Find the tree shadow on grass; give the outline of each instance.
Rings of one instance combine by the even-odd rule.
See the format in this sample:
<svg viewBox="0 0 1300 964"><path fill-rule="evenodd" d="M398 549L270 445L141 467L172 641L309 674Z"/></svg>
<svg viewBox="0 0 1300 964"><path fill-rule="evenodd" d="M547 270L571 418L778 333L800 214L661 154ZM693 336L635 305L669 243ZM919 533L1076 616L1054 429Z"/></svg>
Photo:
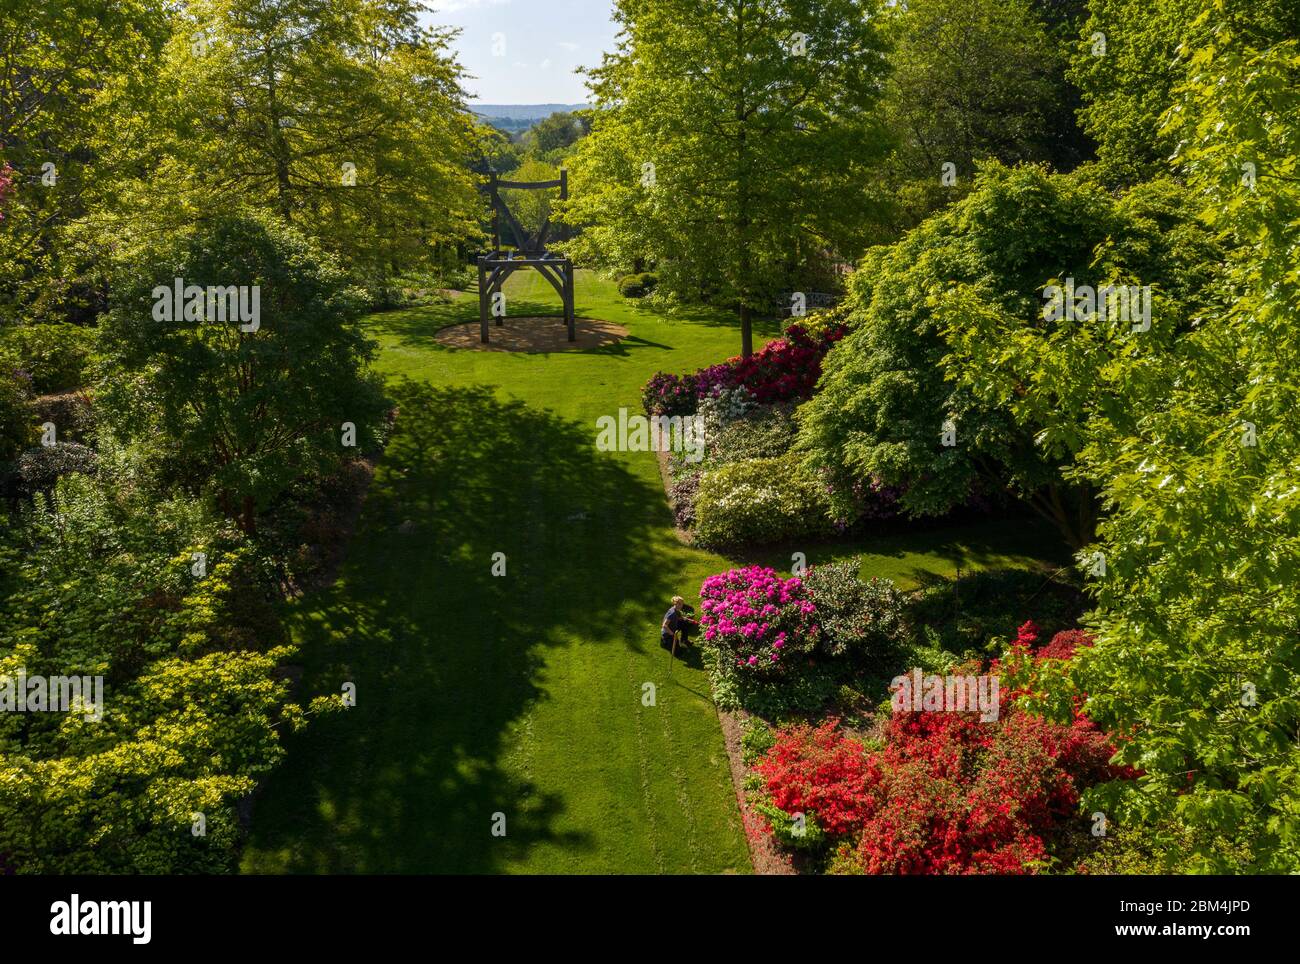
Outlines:
<svg viewBox="0 0 1300 964"><path fill-rule="evenodd" d="M266 784L255 805L243 869L250 872L367 873L498 872L545 840L579 852L594 847L588 835L554 830L567 805L562 793L544 792L520 775L528 769L512 759L515 729L542 693L543 652L576 632L585 640L618 638L627 605L649 606L661 590L639 575L653 570L647 509L662 494L595 449L593 437L579 426L516 402L498 400L490 387L444 389L407 381L395 390L400 415L357 528L340 581L330 591L304 600L295 614L304 661L303 699L356 683L356 707L323 717L287 741L288 759ZM507 836L491 835L492 814L506 814ZM507 574L493 576L494 558Z"/></svg>
<svg viewBox="0 0 1300 964"><path fill-rule="evenodd" d="M777 544L731 550L730 556L741 564L766 566L782 571L789 571L794 553L802 553L807 565L841 562L860 555L877 569L885 559L898 561L891 578L919 585L947 579L960 572L1009 567L1048 569L1069 563L1070 553L1054 529L1038 520L1026 516L968 522L908 522L889 532L876 535L861 534L815 539L793 540ZM903 562L911 556L921 562L907 567Z"/></svg>

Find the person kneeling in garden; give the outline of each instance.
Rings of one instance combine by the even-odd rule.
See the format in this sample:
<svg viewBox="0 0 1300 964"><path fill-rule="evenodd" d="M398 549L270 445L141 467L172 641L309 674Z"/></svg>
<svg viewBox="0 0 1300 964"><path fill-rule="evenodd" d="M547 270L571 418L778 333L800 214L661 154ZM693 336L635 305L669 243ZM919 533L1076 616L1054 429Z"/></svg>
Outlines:
<svg viewBox="0 0 1300 964"><path fill-rule="evenodd" d="M661 628L661 645L667 648L671 648L675 637L680 634L679 641L681 645L685 646L689 645L689 636L698 629L699 623L687 614L692 610L685 605L683 597L675 595L672 599L672 606L666 613Z"/></svg>

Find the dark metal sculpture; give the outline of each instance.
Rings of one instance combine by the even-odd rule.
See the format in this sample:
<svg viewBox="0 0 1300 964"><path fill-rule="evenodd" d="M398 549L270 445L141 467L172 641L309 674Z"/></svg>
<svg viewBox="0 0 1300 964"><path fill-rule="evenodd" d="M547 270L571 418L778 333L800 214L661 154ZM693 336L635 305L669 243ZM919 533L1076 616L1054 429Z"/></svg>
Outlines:
<svg viewBox="0 0 1300 964"><path fill-rule="evenodd" d="M576 341L576 321L574 311L574 269L570 259L545 250L551 226L549 216L535 235L525 231L499 193L503 189L538 190L559 188L561 201L568 199L567 172L561 168L559 180L524 182L500 180L495 172L489 172L489 182L481 188L489 194L493 215L493 251L478 258L480 307L481 343L489 343L489 305L495 293L501 290L506 279L516 270L533 267L548 280L560 295L563 304L569 342ZM515 239L516 251L503 250L500 231L502 217ZM497 324L501 325L504 319L497 317Z"/></svg>

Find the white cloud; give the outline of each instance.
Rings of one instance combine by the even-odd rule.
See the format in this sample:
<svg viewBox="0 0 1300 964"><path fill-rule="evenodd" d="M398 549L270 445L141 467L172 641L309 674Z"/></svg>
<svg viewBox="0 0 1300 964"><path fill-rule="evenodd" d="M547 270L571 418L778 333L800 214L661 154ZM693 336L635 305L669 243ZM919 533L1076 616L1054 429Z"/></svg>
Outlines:
<svg viewBox="0 0 1300 964"><path fill-rule="evenodd" d="M541 60L539 67L540 69L545 70L549 69L552 65L552 61L548 58Z"/></svg>
<svg viewBox="0 0 1300 964"><path fill-rule="evenodd" d="M570 52L578 50L580 46L578 43L564 41L560 41L556 44L560 48Z"/></svg>

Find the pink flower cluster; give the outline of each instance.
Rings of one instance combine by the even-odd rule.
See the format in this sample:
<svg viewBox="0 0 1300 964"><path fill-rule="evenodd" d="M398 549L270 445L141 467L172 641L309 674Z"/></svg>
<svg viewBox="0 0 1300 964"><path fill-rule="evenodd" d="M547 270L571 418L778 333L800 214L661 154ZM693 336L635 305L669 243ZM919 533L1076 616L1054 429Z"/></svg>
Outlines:
<svg viewBox="0 0 1300 964"><path fill-rule="evenodd" d="M13 184L13 172L11 167L5 162L0 162L0 202L2 202L14 191ZM3 220L4 216L3 211L0 209L0 220Z"/></svg>
<svg viewBox="0 0 1300 964"><path fill-rule="evenodd" d="M701 585L701 624L705 641L714 646L740 670L763 676L777 675L796 659L805 658L815 650L821 638L816 609L800 577L782 579L773 569L752 566L710 576Z"/></svg>

